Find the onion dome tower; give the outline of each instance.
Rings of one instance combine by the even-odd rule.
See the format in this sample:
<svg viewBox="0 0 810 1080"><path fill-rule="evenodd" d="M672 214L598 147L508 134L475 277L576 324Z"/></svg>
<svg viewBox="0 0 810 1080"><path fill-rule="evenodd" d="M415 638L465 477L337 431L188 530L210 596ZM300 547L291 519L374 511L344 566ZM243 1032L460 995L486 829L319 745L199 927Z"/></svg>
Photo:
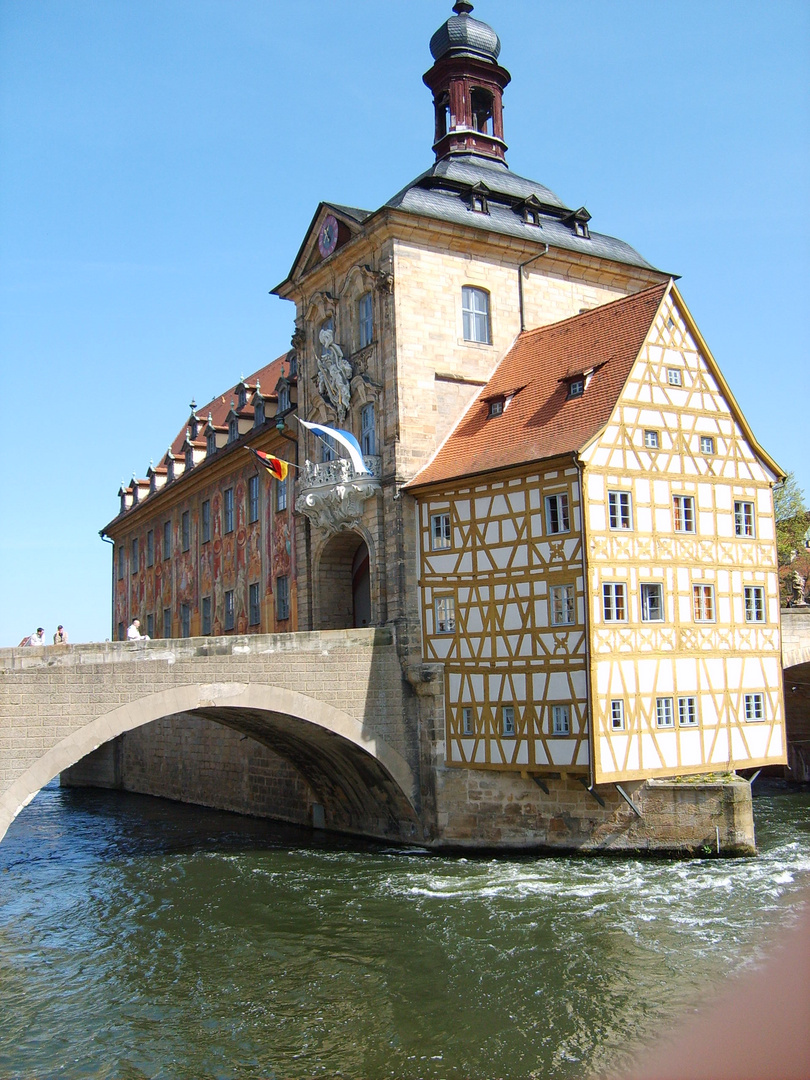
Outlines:
<svg viewBox="0 0 810 1080"><path fill-rule="evenodd" d="M430 41L430 50L435 62L422 78L433 94L435 114L435 137L433 147L437 161L458 154L476 154L504 162L507 147L503 138L502 93L512 76L497 63L501 47L499 38L492 28L485 23L471 17L473 5L465 0L457 0L453 7L455 14L435 32Z"/></svg>

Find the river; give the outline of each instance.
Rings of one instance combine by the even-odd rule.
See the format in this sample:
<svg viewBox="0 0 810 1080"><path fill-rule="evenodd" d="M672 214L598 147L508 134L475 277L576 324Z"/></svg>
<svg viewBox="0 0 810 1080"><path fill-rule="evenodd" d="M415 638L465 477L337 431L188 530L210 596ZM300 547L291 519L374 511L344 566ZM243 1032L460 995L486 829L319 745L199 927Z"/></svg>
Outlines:
<svg viewBox="0 0 810 1080"><path fill-rule="evenodd" d="M52 783L21 813L0 845L0 1076L4 1079L309 1080L538 1080L591 1077L620 1066L637 1042L654 1040L675 1014L699 1000L709 985L757 958L763 941L796 919L810 881L810 793L762 784L754 801L760 857L735 860L654 860L582 857L460 858L354 843L237 816L128 794L61 789Z"/></svg>

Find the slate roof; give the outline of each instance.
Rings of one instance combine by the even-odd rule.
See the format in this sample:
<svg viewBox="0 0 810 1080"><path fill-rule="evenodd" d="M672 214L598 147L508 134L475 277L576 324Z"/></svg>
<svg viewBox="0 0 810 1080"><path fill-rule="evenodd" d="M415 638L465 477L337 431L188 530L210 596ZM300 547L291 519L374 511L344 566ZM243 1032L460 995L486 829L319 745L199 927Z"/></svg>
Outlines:
<svg viewBox="0 0 810 1080"><path fill-rule="evenodd" d="M580 451L607 423L668 288L666 282L552 325L521 333L491 377L439 450L405 487L412 489ZM594 369L582 397L569 398L567 379ZM502 415L489 416L489 401L514 394Z"/></svg>
<svg viewBox="0 0 810 1080"><path fill-rule="evenodd" d="M648 269L656 269L628 244L608 235L591 232L590 238L577 236L572 218L575 211L565 205L557 195L545 186L515 174L503 163L474 154L453 155L437 162L389 200L386 206L452 223L535 241L559 248ZM484 184L488 190L488 214L470 210L469 192L477 184ZM541 205L539 226L525 223L519 204L532 195Z"/></svg>

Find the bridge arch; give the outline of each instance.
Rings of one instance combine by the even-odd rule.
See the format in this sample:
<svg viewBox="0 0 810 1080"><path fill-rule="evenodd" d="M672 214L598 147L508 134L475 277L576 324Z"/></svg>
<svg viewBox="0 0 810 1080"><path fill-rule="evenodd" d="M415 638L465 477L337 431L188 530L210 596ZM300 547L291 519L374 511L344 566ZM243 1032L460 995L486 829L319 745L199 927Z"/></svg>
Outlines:
<svg viewBox="0 0 810 1080"><path fill-rule="evenodd" d="M256 682L187 683L140 697L92 719L50 747L12 783L0 800L0 840L16 815L49 781L108 741L154 721L180 713L204 718L226 725L261 742L294 765L331 812L332 826L348 831L408 840L416 830L418 785L407 759L377 735L370 735L361 722L335 706L290 689Z"/></svg>

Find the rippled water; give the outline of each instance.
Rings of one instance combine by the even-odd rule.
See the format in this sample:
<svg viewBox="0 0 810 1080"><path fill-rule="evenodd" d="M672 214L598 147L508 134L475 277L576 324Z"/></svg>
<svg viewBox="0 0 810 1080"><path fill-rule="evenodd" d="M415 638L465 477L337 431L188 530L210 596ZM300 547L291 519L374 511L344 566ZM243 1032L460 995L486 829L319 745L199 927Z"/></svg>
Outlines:
<svg viewBox="0 0 810 1080"><path fill-rule="evenodd" d="M454 858L343 843L266 823L147 798L50 786L21 814L0 846L0 1077L15 1078L243 1078L381 1080L521 1080L588 1077L622 1062L639 1039L651 1040L710 984L754 958L763 940L794 919L810 883L810 794L771 786L755 799L760 857L746 860L649 861L617 858Z"/></svg>

